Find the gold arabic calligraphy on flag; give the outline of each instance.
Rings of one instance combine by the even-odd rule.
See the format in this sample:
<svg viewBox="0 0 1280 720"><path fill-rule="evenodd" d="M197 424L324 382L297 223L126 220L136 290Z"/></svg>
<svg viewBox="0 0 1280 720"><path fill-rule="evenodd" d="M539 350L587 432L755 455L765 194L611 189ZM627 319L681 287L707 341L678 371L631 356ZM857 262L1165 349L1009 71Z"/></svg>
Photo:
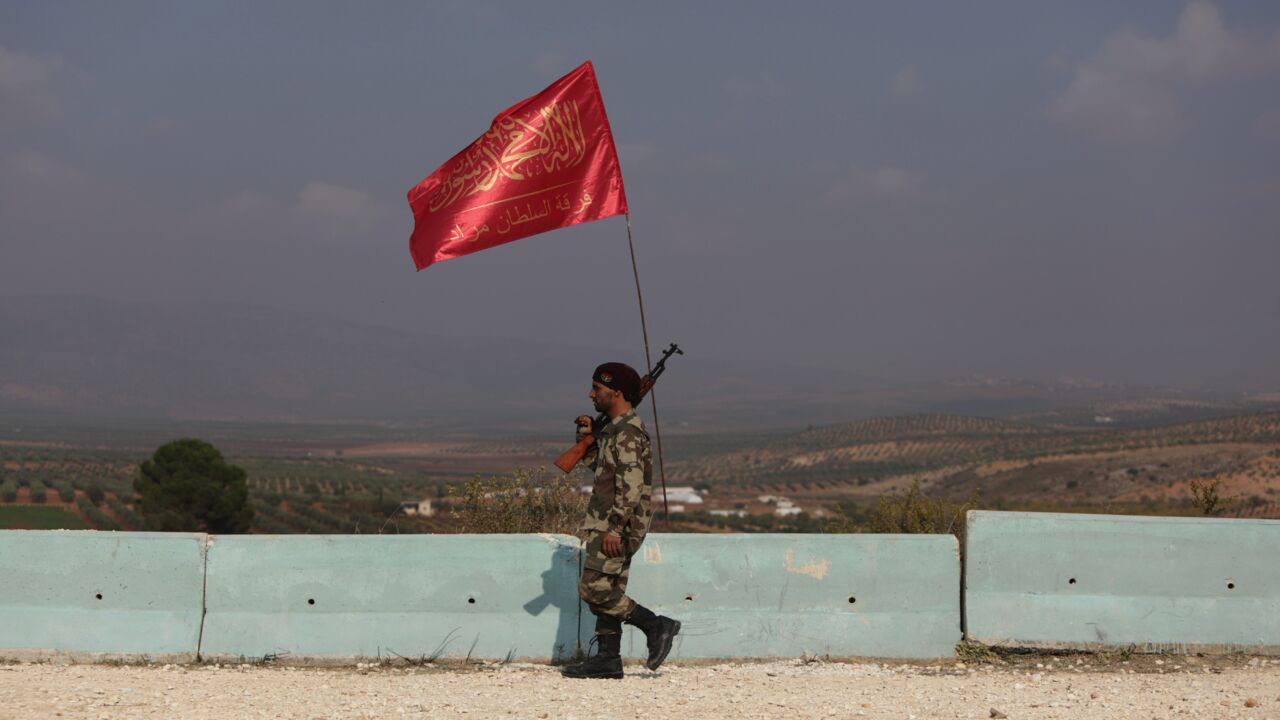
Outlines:
<svg viewBox="0 0 1280 720"><path fill-rule="evenodd" d="M575 202L568 193L557 193L555 203L545 199L539 204L525 202L522 207L518 205L508 207L495 217L495 228L498 235L505 235L518 226L531 222L535 222L550 215L553 208L563 213L570 213L574 216L582 216L593 202L590 193L584 191ZM484 234L490 232L490 227L487 223L467 227L460 223L455 223L450 231L449 242L453 243L468 242L478 242Z"/></svg>
<svg viewBox="0 0 1280 720"><path fill-rule="evenodd" d="M494 123L487 132L465 151L460 159L428 199L428 211L432 213L448 207L461 198L490 190L502 179L517 181L545 176L580 164L586 156L587 145L576 101L556 101L530 114L527 120L513 117L505 117Z"/></svg>

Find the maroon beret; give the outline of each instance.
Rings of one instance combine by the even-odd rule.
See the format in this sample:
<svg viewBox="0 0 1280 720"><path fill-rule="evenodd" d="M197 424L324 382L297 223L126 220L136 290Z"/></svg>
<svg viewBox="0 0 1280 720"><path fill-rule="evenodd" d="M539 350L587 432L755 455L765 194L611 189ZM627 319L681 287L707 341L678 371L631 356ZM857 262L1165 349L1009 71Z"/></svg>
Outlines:
<svg viewBox="0 0 1280 720"><path fill-rule="evenodd" d="M641 379L636 370L624 363L610 362L599 365L593 373L593 381L620 392L633 406L638 404Z"/></svg>

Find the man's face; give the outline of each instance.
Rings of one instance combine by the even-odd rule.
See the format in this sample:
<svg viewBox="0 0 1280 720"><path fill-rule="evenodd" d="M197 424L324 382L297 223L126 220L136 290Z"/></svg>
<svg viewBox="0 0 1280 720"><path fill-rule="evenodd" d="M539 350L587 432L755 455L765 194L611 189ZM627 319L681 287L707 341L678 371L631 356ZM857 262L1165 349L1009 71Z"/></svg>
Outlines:
<svg viewBox="0 0 1280 720"><path fill-rule="evenodd" d="M607 411L613 406L614 399L619 392L607 387L598 382L593 381L589 397L592 401L596 411L602 413Z"/></svg>

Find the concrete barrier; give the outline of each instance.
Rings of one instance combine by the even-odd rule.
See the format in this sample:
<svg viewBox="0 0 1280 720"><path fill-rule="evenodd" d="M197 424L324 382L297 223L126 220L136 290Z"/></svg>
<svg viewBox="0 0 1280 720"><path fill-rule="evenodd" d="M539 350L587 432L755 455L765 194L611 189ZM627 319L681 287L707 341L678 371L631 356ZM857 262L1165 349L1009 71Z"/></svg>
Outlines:
<svg viewBox="0 0 1280 720"><path fill-rule="evenodd" d="M954 535L841 535L777 534L723 535L651 534L633 561L628 595L657 612L678 618L683 624L672 658L761 657L795 657L807 652L820 655L901 658L951 657L961 637L958 546ZM645 655L644 635L628 626L623 649L633 658ZM583 628L588 638L595 620L584 614Z"/></svg>
<svg viewBox="0 0 1280 720"><path fill-rule="evenodd" d="M339 661L381 657L558 658L589 642L595 619L577 602L578 541L565 535L410 536L242 536L214 538L209 552L207 606L201 653L206 659L279 658ZM960 637L957 546L952 536L656 535L648 540L632 566L632 591L641 601L686 623L674 656L687 658L793 656L804 653L912 658L949 656ZM632 657L644 655L644 637L631 631L626 646Z"/></svg>
<svg viewBox="0 0 1280 720"><path fill-rule="evenodd" d="M567 655L590 639L595 621L575 596L581 554L575 537L545 535L249 536L72 531L0 531L0 658L146 658L165 661L282 657L297 660L409 657L546 658ZM1130 646L1154 650L1248 650L1271 653L1280 649L1280 521L974 512L968 518L964 611L968 637L988 644L1039 647ZM673 657L696 658L820 655L907 658L950 657L960 634L961 594L956 543L950 535L710 535L651 534L632 564L630 593L639 601L685 623ZM644 637L629 627L623 649L633 658L644 655Z"/></svg>
<svg viewBox="0 0 1280 720"><path fill-rule="evenodd" d="M577 538L551 535L359 535L350 536L216 536L208 553L206 613L201 652L205 659L279 656L294 660L340 661L361 658L475 657L480 658L526 657L544 659L574 652L580 614L576 592L579 558Z"/></svg>
<svg viewBox="0 0 1280 720"><path fill-rule="evenodd" d="M1210 651L1241 649L1270 653L1280 649L1280 521L1195 518L1171 518L974 511L967 518L965 604L967 637L992 645L1087 648L1136 645L1145 650Z"/></svg>
<svg viewBox="0 0 1280 720"><path fill-rule="evenodd" d="M0 657L7 659L69 658L79 660L126 658L174 662L195 661L198 646L202 604L205 536L197 534L125 533L86 531L17 531L0 531Z"/></svg>

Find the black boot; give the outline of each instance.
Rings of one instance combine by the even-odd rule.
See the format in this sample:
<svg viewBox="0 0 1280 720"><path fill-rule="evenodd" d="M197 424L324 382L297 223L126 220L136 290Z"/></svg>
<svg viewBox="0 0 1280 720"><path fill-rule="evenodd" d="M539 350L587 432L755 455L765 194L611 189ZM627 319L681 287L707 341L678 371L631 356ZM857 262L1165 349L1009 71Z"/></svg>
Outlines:
<svg viewBox="0 0 1280 720"><path fill-rule="evenodd" d="M642 630L646 634L648 653L646 667L651 670L657 670L665 660L672 648L674 639L681 629L681 623L666 616L658 616L646 608L637 604L626 622Z"/></svg>
<svg viewBox="0 0 1280 720"><path fill-rule="evenodd" d="M597 644L597 653L583 661L569 666L562 670L562 676L567 678L584 679L588 678L609 679L620 679L624 677L622 662L620 656L620 648L621 634L598 635L598 633L592 641Z"/></svg>

